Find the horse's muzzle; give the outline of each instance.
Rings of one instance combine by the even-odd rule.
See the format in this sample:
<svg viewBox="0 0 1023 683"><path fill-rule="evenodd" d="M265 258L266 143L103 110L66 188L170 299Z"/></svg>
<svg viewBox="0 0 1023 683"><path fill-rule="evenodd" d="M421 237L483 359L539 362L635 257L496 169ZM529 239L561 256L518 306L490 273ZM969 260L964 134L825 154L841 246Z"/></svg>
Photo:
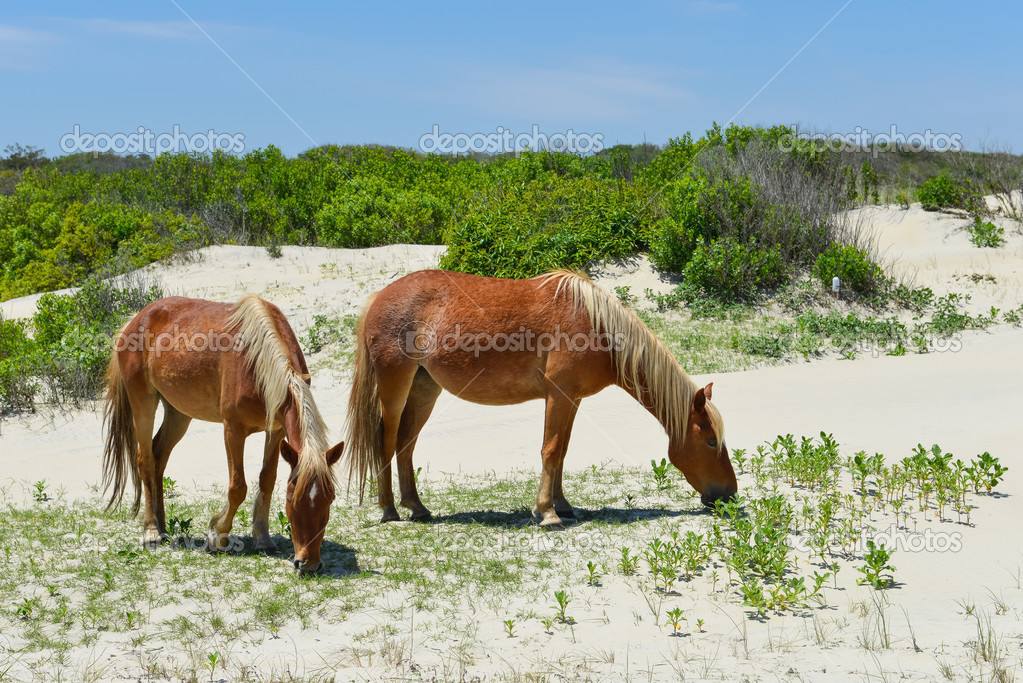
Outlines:
<svg viewBox="0 0 1023 683"><path fill-rule="evenodd" d="M713 507L718 501L725 502L729 502L734 498L736 491L729 491L723 487L713 487L701 495L701 503L707 507Z"/></svg>
<svg viewBox="0 0 1023 683"><path fill-rule="evenodd" d="M322 562L318 562L314 564L310 564L298 558L293 560L293 565L296 571L297 571L301 574L312 574L318 572L322 566Z"/></svg>

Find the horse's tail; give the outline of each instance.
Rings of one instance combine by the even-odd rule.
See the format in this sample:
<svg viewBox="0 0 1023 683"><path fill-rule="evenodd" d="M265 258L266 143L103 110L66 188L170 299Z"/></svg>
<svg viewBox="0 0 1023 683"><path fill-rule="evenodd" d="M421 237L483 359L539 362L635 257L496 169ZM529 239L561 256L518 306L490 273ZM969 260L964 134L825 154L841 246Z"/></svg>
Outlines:
<svg viewBox="0 0 1023 683"><path fill-rule="evenodd" d="M370 355L365 330L367 316L365 310L356 329L357 345L355 353L355 372L347 412L348 433L345 440L348 463L349 489L354 481L358 485L360 505L363 500L367 479L382 450L382 413L376 374Z"/></svg>
<svg viewBox="0 0 1023 683"><path fill-rule="evenodd" d="M106 433L103 467L104 490L113 489L106 509L111 509L121 503L130 476L134 489L134 499L132 505L132 515L137 514L141 498L141 483L137 455L138 444L131 407L120 369L117 352L113 350L106 374L107 386L104 403L104 426Z"/></svg>

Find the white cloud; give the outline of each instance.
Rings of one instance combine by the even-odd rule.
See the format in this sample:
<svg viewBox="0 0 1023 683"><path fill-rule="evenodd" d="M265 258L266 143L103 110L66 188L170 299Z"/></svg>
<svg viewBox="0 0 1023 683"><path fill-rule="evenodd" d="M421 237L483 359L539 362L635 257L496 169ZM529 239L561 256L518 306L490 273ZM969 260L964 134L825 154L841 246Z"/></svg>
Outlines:
<svg viewBox="0 0 1023 683"><path fill-rule="evenodd" d="M441 88L449 102L451 98L462 101L466 107L481 108L503 117L552 118L579 120L621 120L641 115L650 107L681 106L694 99L692 94L679 84L683 74L664 69L601 58L587 57L565 66L547 67L521 67L515 66L473 67L464 69L457 83Z"/></svg>

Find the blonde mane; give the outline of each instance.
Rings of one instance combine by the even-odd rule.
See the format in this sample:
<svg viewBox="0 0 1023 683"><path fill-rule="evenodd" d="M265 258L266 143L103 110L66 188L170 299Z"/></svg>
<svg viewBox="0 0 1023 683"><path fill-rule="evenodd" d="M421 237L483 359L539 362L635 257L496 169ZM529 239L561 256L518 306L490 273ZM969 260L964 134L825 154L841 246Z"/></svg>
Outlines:
<svg viewBox="0 0 1023 683"><path fill-rule="evenodd" d="M671 438L685 440L690 412L697 386L681 367L669 350L635 314L583 275L567 271L555 271L540 277L542 285L552 281L557 283L556 297L563 292L567 292L576 308L582 307L587 313L593 330L607 334L615 348L612 352L619 380L623 387L651 409ZM711 417L716 418L716 411L710 410Z"/></svg>
<svg viewBox="0 0 1023 683"><path fill-rule="evenodd" d="M228 331L237 329L241 339L240 349L246 353L247 366L252 372L266 408L266 423L268 431L272 429L278 412L285 402L290 392L297 408L302 447L298 457L296 489L300 489L315 482L334 491L332 471L326 460L326 452L329 447L327 427L316 405L310 388L306 381L307 377L300 373L293 363L266 301L255 295L246 295L236 303L227 321Z"/></svg>

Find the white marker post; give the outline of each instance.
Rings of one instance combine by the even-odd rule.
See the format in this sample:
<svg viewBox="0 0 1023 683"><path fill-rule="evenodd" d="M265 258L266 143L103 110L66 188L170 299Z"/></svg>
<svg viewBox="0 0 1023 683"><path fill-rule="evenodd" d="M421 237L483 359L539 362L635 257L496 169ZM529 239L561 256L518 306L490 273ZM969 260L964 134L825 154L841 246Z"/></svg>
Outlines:
<svg viewBox="0 0 1023 683"><path fill-rule="evenodd" d="M839 277L835 276L832 281L832 286L833 298L837 299L840 288L840 281Z"/></svg>

